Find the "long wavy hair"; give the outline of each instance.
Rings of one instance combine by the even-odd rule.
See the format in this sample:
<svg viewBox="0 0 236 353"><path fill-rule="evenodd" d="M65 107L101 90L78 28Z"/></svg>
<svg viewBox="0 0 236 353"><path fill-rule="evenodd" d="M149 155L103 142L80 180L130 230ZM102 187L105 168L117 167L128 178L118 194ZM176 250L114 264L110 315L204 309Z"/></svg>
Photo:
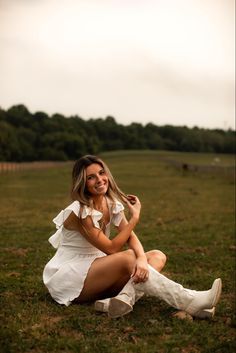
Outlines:
<svg viewBox="0 0 236 353"><path fill-rule="evenodd" d="M85 205L93 208L93 202L89 193L86 187L86 168L92 164L96 163L100 165L104 170L108 178L108 186L107 195L114 203L116 199L122 202L127 199L127 195L118 187L108 167L105 162L100 159L99 157L91 155L85 155L76 161L73 168L72 173L72 182L71 197L73 201L78 200L82 206Z"/></svg>

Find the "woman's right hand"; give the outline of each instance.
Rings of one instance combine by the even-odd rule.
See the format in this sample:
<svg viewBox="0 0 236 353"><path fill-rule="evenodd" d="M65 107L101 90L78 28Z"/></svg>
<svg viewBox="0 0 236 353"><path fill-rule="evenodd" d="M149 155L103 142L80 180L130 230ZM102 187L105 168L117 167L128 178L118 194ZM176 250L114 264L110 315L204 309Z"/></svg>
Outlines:
<svg viewBox="0 0 236 353"><path fill-rule="evenodd" d="M131 216L132 217L136 218L138 221L140 214L141 208L141 204L137 196L133 195L127 195L127 199L126 202L130 212Z"/></svg>

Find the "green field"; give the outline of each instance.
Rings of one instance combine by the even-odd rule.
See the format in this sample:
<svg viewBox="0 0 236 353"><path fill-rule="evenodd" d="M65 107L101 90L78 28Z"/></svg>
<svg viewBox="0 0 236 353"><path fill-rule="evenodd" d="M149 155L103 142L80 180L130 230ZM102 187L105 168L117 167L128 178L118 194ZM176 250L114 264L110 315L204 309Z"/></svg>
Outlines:
<svg viewBox="0 0 236 353"><path fill-rule="evenodd" d="M152 152L119 152L103 154L103 158L109 165L121 188L126 192L138 195L142 203L142 214L140 223L136 230L146 250L157 248L166 253L168 260L164 273L188 287L201 290L209 288L214 278L221 277L223 281L223 289L222 298L217 308L216 315L212 321L200 320L181 320L172 316L176 310L155 298L147 297L140 300L136 305L132 313L120 319L111 320L105 314L95 313L92 304L63 307L53 302L42 282L43 267L55 252L46 239L55 231L51 219L69 203L70 177L71 170L68 164L63 167L51 169L0 174L0 189L1 201L0 205L1 287L1 334L0 351L4 353L13 352L35 353L40 352L82 352L123 353L127 352L144 353L158 353L175 352L188 353L207 352L222 353L234 352L236 348L235 323L235 228L234 181L232 176L213 173L199 173L185 172L172 166L160 157L160 153ZM190 163L209 163L216 156L187 153L187 157L181 153L163 154L168 158ZM225 165L233 165L233 156L221 156L221 162Z"/></svg>
<svg viewBox="0 0 236 353"><path fill-rule="evenodd" d="M117 151L107 152L102 155L107 156L113 156L113 158L116 156L120 157L123 156L127 156L131 154L146 155L144 154L150 155L154 155L166 160L166 161L171 160L175 160L181 163L189 163L195 165L206 165L210 166L215 165L213 166L230 167L235 166L235 155L233 154L206 153L179 152L173 151L155 151L145 150L143 151Z"/></svg>

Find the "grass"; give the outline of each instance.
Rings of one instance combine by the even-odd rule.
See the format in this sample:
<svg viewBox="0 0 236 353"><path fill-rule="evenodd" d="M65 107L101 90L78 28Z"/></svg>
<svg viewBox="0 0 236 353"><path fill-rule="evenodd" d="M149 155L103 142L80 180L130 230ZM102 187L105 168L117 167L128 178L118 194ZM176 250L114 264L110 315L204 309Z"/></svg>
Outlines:
<svg viewBox="0 0 236 353"><path fill-rule="evenodd" d="M108 156L112 156L113 158L122 156L135 155L135 154L142 155L154 155L166 160L167 161L173 160L177 161L181 163L188 163L196 165L217 166L227 167L231 167L235 166L235 155L231 154L207 153L187 152L165 151L156 151L144 150L140 151L136 150L129 151L117 151L107 152L102 155Z"/></svg>
<svg viewBox="0 0 236 353"><path fill-rule="evenodd" d="M157 152L104 153L103 158L108 163L120 186L125 192L136 194L140 197L142 204L142 217L136 231L146 250L157 248L165 252L169 258L164 273L188 287L201 290L210 287L213 279L220 276L223 281L223 294L213 321L197 320L192 321L176 319L171 315L176 311L157 299L148 297L139 301L131 314L116 320L111 320L104 314L95 313L92 304L63 307L53 302L42 283L42 268L55 252L46 239L55 231L51 219L69 203L70 169L69 165L52 169L0 174L0 186L1 202L0 206L1 294L1 352L33 353L42 352L84 352L123 353L127 352L154 353L179 352L183 353L212 352L222 353L234 352L236 347L234 304L235 298L235 254L234 183L232 179L221 175L197 173L183 173L162 161ZM188 154L189 162L195 163L196 154ZM174 153L176 159L184 158L182 154ZM199 155L198 160L206 160L206 155ZM231 158L226 156L227 161Z"/></svg>

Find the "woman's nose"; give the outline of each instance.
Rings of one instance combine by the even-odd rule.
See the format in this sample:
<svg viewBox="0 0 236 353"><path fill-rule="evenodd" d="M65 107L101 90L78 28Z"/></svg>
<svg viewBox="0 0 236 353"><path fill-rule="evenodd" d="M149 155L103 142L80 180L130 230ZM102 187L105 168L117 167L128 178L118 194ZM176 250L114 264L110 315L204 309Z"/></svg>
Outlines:
<svg viewBox="0 0 236 353"><path fill-rule="evenodd" d="M97 178L97 182L100 183L102 179L100 175L98 175Z"/></svg>

